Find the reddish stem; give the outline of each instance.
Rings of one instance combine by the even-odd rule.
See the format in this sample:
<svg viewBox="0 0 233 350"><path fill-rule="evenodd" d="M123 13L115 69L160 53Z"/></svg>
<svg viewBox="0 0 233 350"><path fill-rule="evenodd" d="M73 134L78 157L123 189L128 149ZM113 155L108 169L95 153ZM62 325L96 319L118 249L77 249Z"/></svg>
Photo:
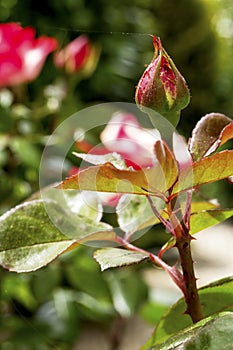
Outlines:
<svg viewBox="0 0 233 350"><path fill-rule="evenodd" d="M143 249L137 247L133 245L123 238L119 237L117 237L118 242L123 245L126 249L133 251L139 252L148 256L148 257L151 261L165 270L170 276L175 283L181 290L184 295L185 291L185 288L184 283L183 276L178 269L174 266L173 267L164 262L163 260L156 255L149 252Z"/></svg>
<svg viewBox="0 0 233 350"><path fill-rule="evenodd" d="M191 252L191 248L190 243L191 243L191 239L190 235L186 236L183 236L176 241L176 246L179 252L182 270L183 274L183 278L185 287L185 291L184 295L187 307L186 314L189 314L194 324L204 318L203 317L202 309L198 292L196 282L196 280Z"/></svg>
<svg viewBox="0 0 233 350"><path fill-rule="evenodd" d="M194 324L204 318L203 317L202 309L198 292L197 288L196 279L194 271L194 265L192 257L191 248L191 240L192 238L189 233L189 229L191 201L191 191L187 195L186 206L183 221L180 221L173 210L172 205L172 201L167 204L167 210L173 227L173 231L175 235L176 241L176 246L179 253L181 266L183 275L184 291L184 296L187 308L185 313L190 315L190 316Z"/></svg>
<svg viewBox="0 0 233 350"><path fill-rule="evenodd" d="M160 214L155 207L150 197L148 197L152 209L155 214L160 220L167 229L172 233L176 240L176 246L179 252L182 271L182 273L175 267L164 268L169 274L178 287L179 287L184 295L185 300L187 308L185 313L190 315L191 318L194 324L202 319L203 319L203 315L200 300L197 289L196 281L191 251L191 237L189 233L190 210L191 206L191 192L187 193L186 207L184 216L183 221L178 218L176 212L180 213L180 207L173 211L174 202L177 207L177 203L172 199L166 203L167 212L169 217L169 221L162 218ZM151 256L151 261L153 258Z"/></svg>

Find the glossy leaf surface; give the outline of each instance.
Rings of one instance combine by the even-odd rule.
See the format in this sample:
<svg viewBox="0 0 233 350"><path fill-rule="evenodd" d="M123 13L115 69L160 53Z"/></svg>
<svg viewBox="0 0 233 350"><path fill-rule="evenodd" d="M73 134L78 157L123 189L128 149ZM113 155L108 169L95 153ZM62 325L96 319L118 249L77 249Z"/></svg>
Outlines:
<svg viewBox="0 0 233 350"><path fill-rule="evenodd" d="M103 271L109 268L116 267L124 266L133 264L138 263L148 258L148 255L139 252L129 251L124 249L118 248L104 248L98 250L94 252L94 257L101 267L102 272Z"/></svg>
<svg viewBox="0 0 233 350"><path fill-rule="evenodd" d="M115 235L110 226L102 223L96 223L82 217L75 216L75 221L70 219L70 215L64 210L54 201L47 201L45 210L45 202L41 200L35 200L30 202L26 202L16 207L0 217L0 264L4 267L12 271L23 272L33 271L47 264L65 251L74 247L78 244L77 241L83 243L89 240L106 240L104 239L114 240ZM55 224L51 220L46 211L49 207L50 213L55 212L54 218ZM61 227L65 228L70 231L70 236L64 235L60 230ZM57 229L56 223L60 225Z"/></svg>
<svg viewBox="0 0 233 350"><path fill-rule="evenodd" d="M173 194L180 192L178 191L183 191L197 186L216 181L229 177L233 174L233 150L227 150L215 154L209 157L204 158L199 161L195 163L190 167L185 168L180 174L179 178L179 182L177 182L173 189Z"/></svg>
<svg viewBox="0 0 233 350"><path fill-rule="evenodd" d="M174 350L172 349L194 350L209 349L207 350L231 349L233 340L232 326L233 318L233 313L227 312L209 317L186 329L170 338L166 341L162 343L149 348L148 350Z"/></svg>
<svg viewBox="0 0 233 350"><path fill-rule="evenodd" d="M200 289L199 288L199 293L204 316L205 317L224 311L229 311L233 312L233 278L231 277L210 284ZM157 326L153 335L142 349L158 349L154 346L164 342L172 335L192 325L191 319L188 315L184 315L184 311L186 310L186 306L183 297L167 311Z"/></svg>

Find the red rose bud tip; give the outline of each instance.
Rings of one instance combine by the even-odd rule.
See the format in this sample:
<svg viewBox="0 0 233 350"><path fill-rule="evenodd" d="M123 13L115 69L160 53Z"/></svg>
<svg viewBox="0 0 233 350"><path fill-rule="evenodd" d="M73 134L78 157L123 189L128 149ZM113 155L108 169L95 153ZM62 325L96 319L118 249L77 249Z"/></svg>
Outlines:
<svg viewBox="0 0 233 350"><path fill-rule="evenodd" d="M171 59L162 46L161 39L153 35L153 40L155 53L151 63L147 67L139 81L136 91L135 98L137 104L140 109L151 109L161 114L172 122L172 114L177 115L181 110L187 106L190 100L190 93L184 78L180 73Z"/></svg>

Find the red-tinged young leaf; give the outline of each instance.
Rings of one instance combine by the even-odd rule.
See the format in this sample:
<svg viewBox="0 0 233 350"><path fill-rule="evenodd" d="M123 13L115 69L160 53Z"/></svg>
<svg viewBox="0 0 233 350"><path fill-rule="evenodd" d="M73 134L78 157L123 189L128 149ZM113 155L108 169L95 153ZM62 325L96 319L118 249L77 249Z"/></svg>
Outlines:
<svg viewBox="0 0 233 350"><path fill-rule="evenodd" d="M108 162L102 165L89 167L66 179L55 188L62 189L68 189L83 190L104 192L125 193L142 194L146 195L149 194L161 197L161 193L165 192L173 185L177 178L178 172L177 164L172 153L166 144L158 140L155 145L155 153L158 159L158 160L153 167L137 171L133 170L122 170L115 167L115 166Z"/></svg>
<svg viewBox="0 0 233 350"><path fill-rule="evenodd" d="M218 113L210 113L201 118L192 132L192 136L189 142L189 150L191 154L194 161L197 161L204 157L213 152L221 145L231 138L233 137L233 124L224 131L225 127L229 124L232 123L232 119L222 114Z"/></svg>
<svg viewBox="0 0 233 350"><path fill-rule="evenodd" d="M233 138L233 122L232 122L225 126L220 135L218 139L211 147L207 152L205 155L206 156L207 156L212 153L219 147L226 143L229 140Z"/></svg>
<svg viewBox="0 0 233 350"><path fill-rule="evenodd" d="M82 190L93 191L106 192L123 193L148 194L148 182L145 175L144 171L140 171L120 170L118 169L110 163L106 163L98 166L92 166L85 169L81 171L76 175L69 177L55 188L62 189L69 189Z"/></svg>
<svg viewBox="0 0 233 350"><path fill-rule="evenodd" d="M181 191L184 191L197 186L216 181L232 176L233 172L233 150L226 150L215 154L209 157L204 158L199 161L195 163L190 167L185 168L180 174L178 182L175 185L173 189L173 196Z"/></svg>
<svg viewBox="0 0 233 350"><path fill-rule="evenodd" d="M159 163L161 170L161 174L162 175L158 174L159 178L163 179L161 185L162 187L162 184L166 184L166 189L169 189L175 182L177 178L179 170L178 169L178 165L176 160L172 152L165 142L157 141L155 144L154 148L154 152L157 159Z"/></svg>

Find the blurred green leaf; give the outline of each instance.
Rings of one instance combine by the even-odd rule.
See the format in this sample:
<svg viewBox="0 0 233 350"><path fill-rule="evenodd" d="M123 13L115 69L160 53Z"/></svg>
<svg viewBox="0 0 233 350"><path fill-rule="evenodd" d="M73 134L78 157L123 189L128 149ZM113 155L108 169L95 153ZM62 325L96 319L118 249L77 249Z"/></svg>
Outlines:
<svg viewBox="0 0 233 350"><path fill-rule="evenodd" d="M96 298L87 293L81 292L77 292L75 296L75 300L77 304L77 308L79 315L80 313L81 318L87 318L91 320L98 321L108 321L113 318L116 314L115 310L112 303L106 300Z"/></svg>
<svg viewBox="0 0 233 350"><path fill-rule="evenodd" d="M143 303L147 295L147 287L140 276L139 271L127 268L116 271L107 271L104 276L108 283L110 288L113 302L115 309L122 317L130 317L135 314L138 309Z"/></svg>
<svg viewBox="0 0 233 350"><path fill-rule="evenodd" d="M3 280L2 278L2 298L5 299L5 298L10 300L11 298L15 300L29 310L34 310L38 305L38 303L36 299L31 290L30 285L28 279L26 275L21 275L16 278L15 274L7 274Z"/></svg>
<svg viewBox="0 0 233 350"><path fill-rule="evenodd" d="M118 267L138 263L148 258L148 254L138 253L140 252L129 251L125 249L117 248L105 248L97 250L94 253L94 257L101 267L102 272L103 271L109 268L116 267Z"/></svg>
<svg viewBox="0 0 233 350"><path fill-rule="evenodd" d="M132 233L142 229L146 227L151 226L160 222L153 212L146 196L132 195L123 195L120 199L116 208L118 218L118 222L120 227L124 232L128 233ZM161 199L154 197L152 199L158 211L164 209L165 204Z"/></svg>
<svg viewBox="0 0 233 350"><path fill-rule="evenodd" d="M233 276L228 278L217 281L199 289L199 294L201 303L203 310L204 318L220 312L225 311L233 311ZM143 350L161 343L166 341L170 336L188 327L192 324L191 318L187 315L184 315L184 311L186 310L186 305L183 298L182 298L167 311L162 318L156 328L152 336L143 348Z"/></svg>
<svg viewBox="0 0 233 350"><path fill-rule="evenodd" d="M41 156L40 152L32 142L32 140L28 140L22 137L14 137L11 141L9 145L12 151L17 155L21 162L22 162L26 165L36 169L40 168L39 167Z"/></svg>
<svg viewBox="0 0 233 350"><path fill-rule="evenodd" d="M44 304L39 308L37 312L36 317L37 322L47 325L49 334L53 339L66 341L68 344L72 344L73 340L78 336L78 332L79 328L80 318L74 296L75 292L71 290L67 290L60 288L54 291L52 300Z"/></svg>
<svg viewBox="0 0 233 350"><path fill-rule="evenodd" d="M98 300L109 301L111 300L111 297L109 289L104 277L103 273L100 272L99 266L90 253L91 249L88 247L81 246L80 248L72 252L72 256L70 258L64 257L63 267L66 278L69 282L72 287L79 290L84 292L92 296Z"/></svg>
<svg viewBox="0 0 233 350"><path fill-rule="evenodd" d="M42 303L48 300L48 298L51 298L53 291L61 285L62 283L63 272L59 263L53 263L35 272L30 274L31 279L30 283L32 292L38 302Z"/></svg>
<svg viewBox="0 0 233 350"><path fill-rule="evenodd" d="M140 316L141 314L142 318L153 325L156 325L160 320L166 310L167 310L168 306L163 304L152 302L146 302L143 306L140 311Z"/></svg>
<svg viewBox="0 0 233 350"><path fill-rule="evenodd" d="M194 350L209 349L207 350L232 349L233 337L232 329L233 317L233 313L228 312L224 312L207 318L186 329L163 342L154 346L146 349L151 350L170 350L175 349Z"/></svg>
<svg viewBox="0 0 233 350"><path fill-rule="evenodd" d="M101 202L98 196L99 195L92 192L86 191L84 191L80 192L76 190L70 190L68 191L64 191L64 197L67 204L71 211L71 212L76 213L81 216L85 217L97 222L101 220L103 212L103 207Z"/></svg>

